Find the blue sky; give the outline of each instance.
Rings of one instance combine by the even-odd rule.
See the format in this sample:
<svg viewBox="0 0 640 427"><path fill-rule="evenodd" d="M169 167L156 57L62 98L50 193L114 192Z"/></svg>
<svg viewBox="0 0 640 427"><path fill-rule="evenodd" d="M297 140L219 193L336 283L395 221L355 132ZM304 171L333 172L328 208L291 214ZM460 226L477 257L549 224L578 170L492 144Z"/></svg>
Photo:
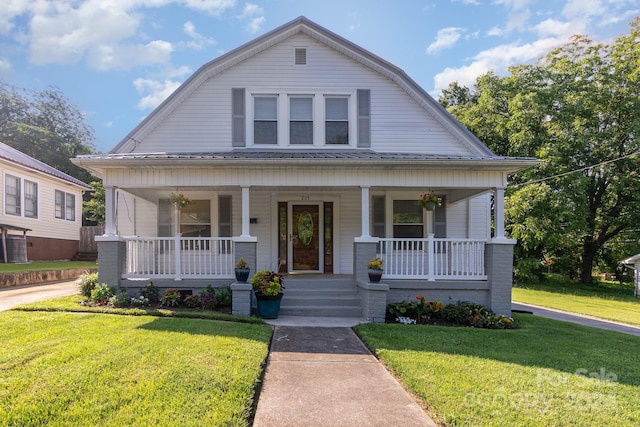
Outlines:
<svg viewBox="0 0 640 427"><path fill-rule="evenodd" d="M241 1L237 0L2 0L0 7L0 79L16 87L39 90L52 86L58 87L73 104L77 105L95 131L97 151L109 151L158 104L201 65L301 15L308 18L402 68L420 85L435 96L452 81L472 86L477 76L491 70L504 75L508 66L532 62L575 34L585 34L597 41L609 41L630 31L628 25L640 12L640 0L267 0Z"/></svg>

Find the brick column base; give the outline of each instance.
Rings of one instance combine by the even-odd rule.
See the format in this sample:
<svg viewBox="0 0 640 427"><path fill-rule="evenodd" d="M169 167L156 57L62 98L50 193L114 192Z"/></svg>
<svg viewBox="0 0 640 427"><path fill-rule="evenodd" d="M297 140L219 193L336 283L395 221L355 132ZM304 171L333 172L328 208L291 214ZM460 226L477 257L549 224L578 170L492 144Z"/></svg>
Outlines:
<svg viewBox="0 0 640 427"><path fill-rule="evenodd" d="M511 316L512 288L513 266L513 253L515 240L503 239L492 241L486 244L486 251L485 256L486 270L490 286L490 308L497 314L501 314Z"/></svg>

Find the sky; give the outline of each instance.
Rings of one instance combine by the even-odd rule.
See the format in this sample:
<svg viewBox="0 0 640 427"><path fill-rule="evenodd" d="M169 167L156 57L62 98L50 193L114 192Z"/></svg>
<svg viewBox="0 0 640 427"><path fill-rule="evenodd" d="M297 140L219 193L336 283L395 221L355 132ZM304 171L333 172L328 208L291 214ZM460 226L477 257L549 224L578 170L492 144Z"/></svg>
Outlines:
<svg viewBox="0 0 640 427"><path fill-rule="evenodd" d="M15 87L38 91L51 87L58 88L72 104L85 114L86 121L95 131L97 152L108 152L163 100L202 65L300 16L304 16L403 69L410 77L435 97L453 81L472 87L477 77L489 71L505 76L509 66L534 62L550 50L567 42L573 34L583 34L598 42L610 42L621 35L629 33L629 23L640 14L640 0L250 0L0 0L0 81Z"/></svg>

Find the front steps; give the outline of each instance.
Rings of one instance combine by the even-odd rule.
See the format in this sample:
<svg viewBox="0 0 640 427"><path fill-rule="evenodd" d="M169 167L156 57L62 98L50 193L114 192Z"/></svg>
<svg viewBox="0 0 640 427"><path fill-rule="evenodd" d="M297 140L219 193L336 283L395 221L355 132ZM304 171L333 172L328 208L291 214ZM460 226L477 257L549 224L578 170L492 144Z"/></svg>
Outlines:
<svg viewBox="0 0 640 427"><path fill-rule="evenodd" d="M280 315L287 316L339 317L362 317L362 310L360 304L360 298L354 280L351 276L316 275L310 274L308 275L287 275L284 279L284 296L281 302Z"/></svg>

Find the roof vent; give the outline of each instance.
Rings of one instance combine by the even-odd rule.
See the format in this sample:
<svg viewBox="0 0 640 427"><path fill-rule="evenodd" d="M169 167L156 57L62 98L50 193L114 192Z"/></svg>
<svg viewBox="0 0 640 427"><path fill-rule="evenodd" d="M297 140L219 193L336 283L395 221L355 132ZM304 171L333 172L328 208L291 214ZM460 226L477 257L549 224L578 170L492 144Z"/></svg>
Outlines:
<svg viewBox="0 0 640 427"><path fill-rule="evenodd" d="M307 65L307 52L306 48L295 48L295 65Z"/></svg>

